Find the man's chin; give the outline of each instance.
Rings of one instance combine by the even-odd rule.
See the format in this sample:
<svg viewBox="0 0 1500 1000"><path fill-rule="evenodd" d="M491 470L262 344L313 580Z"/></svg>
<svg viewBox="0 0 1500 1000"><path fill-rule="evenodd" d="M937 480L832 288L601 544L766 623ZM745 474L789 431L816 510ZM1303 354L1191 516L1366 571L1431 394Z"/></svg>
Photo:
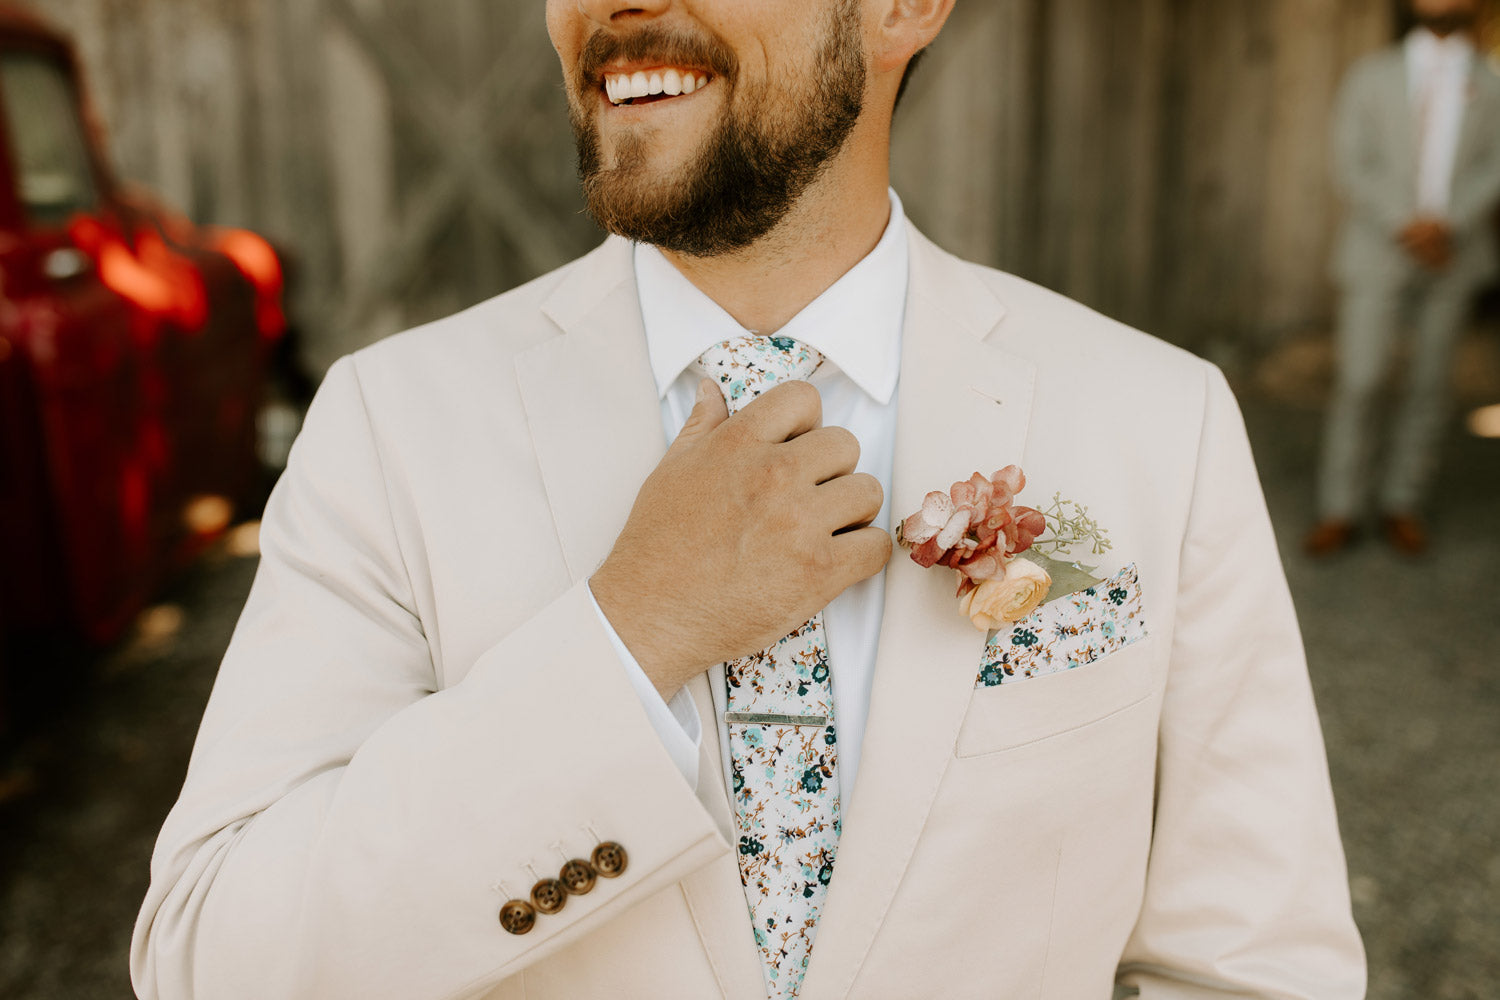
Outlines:
<svg viewBox="0 0 1500 1000"><path fill-rule="evenodd" d="M711 140L703 136L694 142L672 141L681 137L677 130L653 127L636 129L625 128L605 129L598 133L600 171L611 183L638 190L645 190L653 186L680 184L691 176L693 165L702 161Z"/></svg>
<svg viewBox="0 0 1500 1000"><path fill-rule="evenodd" d="M677 233L686 217L695 214L692 193L696 188L694 170L680 164L653 162L646 157L644 150L627 146L618 151L616 164L586 174L583 186L587 209L596 222L608 232L640 242L651 243L673 249L682 239Z"/></svg>
<svg viewBox="0 0 1500 1000"><path fill-rule="evenodd" d="M668 235L672 229L671 220L682 212L682 206L662 197L662 192L676 190L675 186L648 187L632 183L629 187L601 183L597 186L585 184L585 198L589 213L605 231L636 241L659 244L675 242Z"/></svg>

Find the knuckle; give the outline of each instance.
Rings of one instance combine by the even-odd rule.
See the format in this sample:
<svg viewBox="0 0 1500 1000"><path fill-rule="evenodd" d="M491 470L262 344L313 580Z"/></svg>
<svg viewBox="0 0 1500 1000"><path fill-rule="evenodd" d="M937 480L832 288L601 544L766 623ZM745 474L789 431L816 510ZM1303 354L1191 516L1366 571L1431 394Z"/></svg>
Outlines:
<svg viewBox="0 0 1500 1000"><path fill-rule="evenodd" d="M889 534L877 529L867 529L866 535L867 541L859 550L858 561L860 579L872 576L887 564L894 550L893 543Z"/></svg>
<svg viewBox="0 0 1500 1000"><path fill-rule="evenodd" d="M858 458L861 453L861 447L858 439L852 431L840 426L826 428L829 433L833 443L840 453L849 457L851 462L857 464Z"/></svg>
<svg viewBox="0 0 1500 1000"><path fill-rule="evenodd" d="M802 412L820 418L822 410L820 392L808 382L799 380L784 383L778 387L778 391Z"/></svg>
<svg viewBox="0 0 1500 1000"><path fill-rule="evenodd" d="M839 572L839 561L833 548L829 543L807 547L804 551L803 565L804 575L804 585L810 588L826 588Z"/></svg>
<svg viewBox="0 0 1500 1000"><path fill-rule="evenodd" d="M755 440L755 433L752 419L728 419L714 431L732 447L742 447Z"/></svg>
<svg viewBox="0 0 1500 1000"><path fill-rule="evenodd" d="M800 465L794 456L783 449L774 449L766 452L753 462L747 463L744 484L748 497L759 506L765 516L778 530L790 530L799 522L799 508L790 498L795 493L802 477Z"/></svg>
<svg viewBox="0 0 1500 1000"><path fill-rule="evenodd" d="M819 398L818 392L808 381L796 379L782 383L780 388L784 392L800 400L814 401Z"/></svg>
<svg viewBox="0 0 1500 1000"><path fill-rule="evenodd" d="M878 513L884 502L884 491L878 480L873 476L863 473L855 473L849 477L849 497L848 502L851 510L867 518L872 518Z"/></svg>
<svg viewBox="0 0 1500 1000"><path fill-rule="evenodd" d="M765 457L755 465L751 471L751 488L762 497L776 493L785 481L787 474L784 461L778 456L770 455Z"/></svg>

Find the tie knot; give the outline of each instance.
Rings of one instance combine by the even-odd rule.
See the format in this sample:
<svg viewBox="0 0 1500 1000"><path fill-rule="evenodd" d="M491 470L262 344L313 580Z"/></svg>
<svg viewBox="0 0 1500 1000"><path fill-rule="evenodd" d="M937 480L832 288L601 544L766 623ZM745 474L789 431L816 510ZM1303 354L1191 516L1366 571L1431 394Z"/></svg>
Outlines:
<svg viewBox="0 0 1500 1000"><path fill-rule="evenodd" d="M725 396L730 412L736 412L764 391L782 382L809 379L824 359L816 349L793 338L747 334L715 345L704 352L696 362L698 370L716 382Z"/></svg>

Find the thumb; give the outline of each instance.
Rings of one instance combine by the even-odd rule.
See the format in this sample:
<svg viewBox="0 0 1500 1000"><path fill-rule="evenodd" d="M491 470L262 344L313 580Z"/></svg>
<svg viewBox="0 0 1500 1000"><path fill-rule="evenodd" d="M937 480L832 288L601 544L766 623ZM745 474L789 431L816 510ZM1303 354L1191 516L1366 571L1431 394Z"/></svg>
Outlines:
<svg viewBox="0 0 1500 1000"><path fill-rule="evenodd" d="M694 406L673 445L697 440L706 436L727 419L729 415L726 401L716 382L706 377L700 381Z"/></svg>

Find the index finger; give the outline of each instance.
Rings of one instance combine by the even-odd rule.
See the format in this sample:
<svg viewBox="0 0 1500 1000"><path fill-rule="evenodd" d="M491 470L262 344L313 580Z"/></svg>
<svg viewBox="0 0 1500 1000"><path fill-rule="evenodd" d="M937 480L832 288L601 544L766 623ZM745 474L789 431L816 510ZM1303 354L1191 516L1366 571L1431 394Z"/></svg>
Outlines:
<svg viewBox="0 0 1500 1000"><path fill-rule="evenodd" d="M749 423L756 438L768 442L783 443L822 426L822 409L820 392L806 381L799 380L782 383L766 391L747 405L736 417L744 425Z"/></svg>

